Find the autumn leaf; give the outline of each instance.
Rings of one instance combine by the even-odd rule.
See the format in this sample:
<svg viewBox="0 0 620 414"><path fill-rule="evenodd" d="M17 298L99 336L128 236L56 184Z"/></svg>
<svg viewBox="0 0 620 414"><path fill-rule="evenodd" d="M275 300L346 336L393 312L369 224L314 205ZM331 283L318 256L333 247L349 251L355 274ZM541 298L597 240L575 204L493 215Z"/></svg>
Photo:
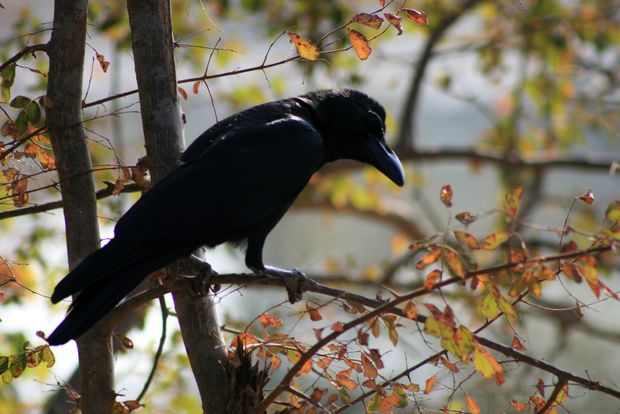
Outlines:
<svg viewBox="0 0 620 414"><path fill-rule="evenodd" d="M403 32L401 24L402 17L389 13L384 13L384 16L389 23L398 31L397 35L401 35Z"/></svg>
<svg viewBox="0 0 620 414"><path fill-rule="evenodd" d="M366 60L370 55L372 51L371 47L369 45L368 41L365 36L361 33L355 30L347 28L349 38L352 45L360 60Z"/></svg>
<svg viewBox="0 0 620 414"><path fill-rule="evenodd" d="M464 247L470 249L480 249L480 245L474 236L464 231L453 231L454 234L458 242Z"/></svg>
<svg viewBox="0 0 620 414"><path fill-rule="evenodd" d="M434 286L437 282L441 280L442 273L440 270L436 269L432 271L425 277L424 285L423 285L425 289L431 291Z"/></svg>
<svg viewBox="0 0 620 414"><path fill-rule="evenodd" d="M505 211L507 215L510 219L515 219L518 213L520 207L524 189L522 186L518 186L512 191L506 195L504 205Z"/></svg>
<svg viewBox="0 0 620 414"><path fill-rule="evenodd" d="M471 224L473 222L477 219L477 215L473 215L469 212L465 211L466 212L462 212L455 215L455 219L465 225Z"/></svg>
<svg viewBox="0 0 620 414"><path fill-rule="evenodd" d="M376 368L369 357L364 353L362 353L361 356L361 361L363 369L364 374L366 377L374 379L378 376L378 372Z"/></svg>
<svg viewBox="0 0 620 414"><path fill-rule="evenodd" d="M435 383L437 378L436 375L434 375L432 376L426 380L426 384L424 390L424 394L430 394Z"/></svg>
<svg viewBox="0 0 620 414"><path fill-rule="evenodd" d="M105 60L105 56L96 52L96 58L100 65L104 73L107 72L110 62Z"/></svg>
<svg viewBox="0 0 620 414"><path fill-rule="evenodd" d="M319 58L320 54L319 48L314 43L307 39L293 32L287 32L290 39L290 42L294 44L296 48L298 54L303 58L311 61L315 61Z"/></svg>
<svg viewBox="0 0 620 414"><path fill-rule="evenodd" d="M496 249L509 240L510 234L504 231L499 231L493 233L486 237L481 245L482 249L491 251Z"/></svg>
<svg viewBox="0 0 620 414"><path fill-rule="evenodd" d="M322 319L322 317L317 308L315 308L311 305L308 303L306 303L306 309L312 321L318 321Z"/></svg>
<svg viewBox="0 0 620 414"><path fill-rule="evenodd" d="M441 364L443 365L449 370L454 373L458 373L459 371L458 367L453 363L448 360L444 357L441 357L440 360Z"/></svg>
<svg viewBox="0 0 620 414"><path fill-rule="evenodd" d="M391 245L391 250L393 254L399 254L407 250L408 244L408 239L407 235L401 232L401 233L396 234L392 240Z"/></svg>
<svg viewBox="0 0 620 414"><path fill-rule="evenodd" d="M365 13L358 13L352 19L354 22L362 24L377 30L380 28L384 20L384 19L379 16L373 14Z"/></svg>
<svg viewBox="0 0 620 414"><path fill-rule="evenodd" d="M490 353L483 348L481 346L477 345L474 350L474 356L473 360L474 364L474 367L484 378L489 379L501 375L501 378L503 378L503 370L501 366Z"/></svg>
<svg viewBox="0 0 620 414"><path fill-rule="evenodd" d="M620 200L613 200L609 205L606 210L605 215L606 219L610 222L616 224L620 224Z"/></svg>
<svg viewBox="0 0 620 414"><path fill-rule="evenodd" d="M188 95L184 88L183 88L179 86L177 89L179 93L186 102L188 99Z"/></svg>
<svg viewBox="0 0 620 414"><path fill-rule="evenodd" d="M447 207L452 207L452 203L453 191L450 185L443 185L440 191L440 199L443 204Z"/></svg>
<svg viewBox="0 0 620 414"><path fill-rule="evenodd" d="M583 279L578 269L574 264L570 263L564 263L561 267L562 273L563 273L570 279L578 283L581 283Z"/></svg>
<svg viewBox="0 0 620 414"><path fill-rule="evenodd" d="M512 348L519 351L524 351L527 349L516 335L513 337L512 344Z"/></svg>
<svg viewBox="0 0 620 414"><path fill-rule="evenodd" d="M471 413L472 414L480 414L480 409L477 403L474 398L470 395L466 395L466 400L468 408Z"/></svg>
<svg viewBox="0 0 620 414"><path fill-rule="evenodd" d="M420 11L414 9L404 8L400 11L404 11L407 18L412 21L419 25L428 25L428 17L425 11Z"/></svg>
<svg viewBox="0 0 620 414"><path fill-rule="evenodd" d="M259 343L259 341L251 334L246 332L242 332L234 337L231 342L231 345L230 343L231 348L235 348L240 344L245 347L249 345Z"/></svg>
<svg viewBox="0 0 620 414"><path fill-rule="evenodd" d="M272 314L266 313L262 313L258 318L259 322L263 325L264 328L282 326L283 324L282 320L276 317Z"/></svg>
<svg viewBox="0 0 620 414"><path fill-rule="evenodd" d="M435 247L428 253L419 261L418 261L416 265L416 269L421 270L432 264L437 262L441 256L443 252L443 247Z"/></svg>
<svg viewBox="0 0 620 414"><path fill-rule="evenodd" d="M336 375L336 381L341 385L345 387L351 391L355 390L358 386L356 382L352 381L349 377L352 373L352 369L350 368L342 371L337 374Z"/></svg>
<svg viewBox="0 0 620 414"><path fill-rule="evenodd" d="M454 275L462 278L466 277L467 270L465 266L462 262L459 256L454 251L447 249L444 253L443 257L445 262L450 270Z"/></svg>
<svg viewBox="0 0 620 414"><path fill-rule="evenodd" d="M594 195L592 189L588 189L588 191L584 194L578 197L581 200L585 203L589 205L593 204L594 200Z"/></svg>
<svg viewBox="0 0 620 414"><path fill-rule="evenodd" d="M412 320L416 318L418 314L417 312L415 303L412 301L408 301L405 305L403 310L407 318Z"/></svg>
<svg viewBox="0 0 620 414"><path fill-rule="evenodd" d="M513 399L514 400L510 400L510 403L513 408L518 412L524 411L528 409L529 408L529 404L527 403L523 403Z"/></svg>

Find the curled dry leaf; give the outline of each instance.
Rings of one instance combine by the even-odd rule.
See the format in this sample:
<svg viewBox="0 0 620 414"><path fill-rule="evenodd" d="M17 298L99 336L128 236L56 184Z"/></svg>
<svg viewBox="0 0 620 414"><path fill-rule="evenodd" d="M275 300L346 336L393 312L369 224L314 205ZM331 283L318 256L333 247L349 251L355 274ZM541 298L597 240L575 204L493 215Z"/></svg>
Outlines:
<svg viewBox="0 0 620 414"><path fill-rule="evenodd" d="M360 60L366 60L370 55L372 51L371 47L369 45L368 41L365 36L361 33L355 30L351 29L347 29L349 38L352 45Z"/></svg>
<svg viewBox="0 0 620 414"><path fill-rule="evenodd" d="M450 185L443 185L440 191L440 199L445 206L448 207L452 207L452 201L453 193L452 189Z"/></svg>
<svg viewBox="0 0 620 414"><path fill-rule="evenodd" d="M406 17L417 24L422 25L427 25L429 24L428 19L426 12L422 11L415 10L415 9L404 8L400 10L404 12L405 12Z"/></svg>
<svg viewBox="0 0 620 414"><path fill-rule="evenodd" d="M588 191L584 194L580 196L579 195L579 199L589 205L593 204L594 200L594 195L592 189L588 189Z"/></svg>
<svg viewBox="0 0 620 414"><path fill-rule="evenodd" d="M177 88L177 89L179 93L186 102L188 99L188 95L184 88L180 87Z"/></svg>
<svg viewBox="0 0 620 414"><path fill-rule="evenodd" d="M384 19L379 16L373 14L365 13L358 13L352 19L354 22L362 24L377 30L380 28L384 20Z"/></svg>
<svg viewBox="0 0 620 414"><path fill-rule="evenodd" d="M287 32L291 42L295 45L297 52L302 58L313 61L318 59L320 55L319 48L314 43L307 39L293 32Z"/></svg>
<svg viewBox="0 0 620 414"><path fill-rule="evenodd" d="M107 72L110 62L105 60L105 56L96 52L96 58L100 65L104 73Z"/></svg>
<svg viewBox="0 0 620 414"><path fill-rule="evenodd" d="M398 35L401 35L403 32L401 24L402 17L389 13L384 13L384 15L387 21L398 31Z"/></svg>

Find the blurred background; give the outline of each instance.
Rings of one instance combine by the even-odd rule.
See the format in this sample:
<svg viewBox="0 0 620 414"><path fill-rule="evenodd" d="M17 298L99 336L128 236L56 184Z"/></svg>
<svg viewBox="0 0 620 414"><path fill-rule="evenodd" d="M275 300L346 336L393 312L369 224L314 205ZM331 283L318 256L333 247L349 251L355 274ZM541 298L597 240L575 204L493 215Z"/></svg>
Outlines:
<svg viewBox="0 0 620 414"><path fill-rule="evenodd" d="M619 84L620 2L611 0L499 0L422 0L388 4L389 13L407 7L427 12L429 25L421 25L403 18L403 35L385 22L379 31L360 25L354 27L371 39L372 55L361 62L353 50L325 54L317 62L299 61L208 80L207 84L180 83L187 145L216 121L255 104L325 88L357 88L374 97L388 109L387 138L405 164L408 184L401 190L360 164L340 163L319 174L267 240L265 262L283 268L298 268L317 280L372 297L391 297L385 286L400 293L422 286L426 273L414 267L423 252L407 248L417 241L464 228L479 240L506 225L499 211L507 192L523 185L524 195L516 232L535 256L557 253L565 220L574 231L565 236L585 249L604 224L607 205L620 198ZM315 41L348 21L355 14L380 9L379 1L172 0L178 79L231 72L296 56L284 29ZM62 211L58 209L30 215L2 214L60 199L54 186L30 193L24 205L17 205L8 187L10 167L29 175L29 190L53 184L54 173L37 158L13 157L0 160L4 177L0 198L0 277L15 276L19 283L3 283L0 307L0 356L18 353L25 342L43 344L36 331L50 332L63 317L65 306L51 306L46 296L67 271ZM516 324L496 323L482 333L508 345L516 332L526 345L526 353L561 368L617 388L620 381L620 307L615 300L597 299L586 284L569 281L545 283L542 294L519 306ZM125 3L91 1L84 87L85 116L98 189L123 177L119 166L132 166L145 154L136 93L97 105L88 104L136 88ZM429 376L438 374L437 392L420 396L404 412L431 412L446 405L464 411L463 390L477 398L483 412L511 412L510 399L526 401L540 379L551 385L550 375L509 361L504 366L507 381L501 387L476 375L466 365L456 376L441 366L425 365L411 375L411 382L422 385ZM286 333L313 344L316 324L303 317L304 305L288 305L283 289L224 287L217 300L228 340L251 323L250 331L263 332L255 317L266 310L285 320L284 326L267 331ZM192 413L201 410L175 319L171 317L166 347L143 411L157 413ZM44 405L73 375L76 359L75 344L54 348L56 365L27 370L20 378L0 387L0 413L54 412ZM53 16L53 2L4 1L0 10L0 63L27 45L47 42ZM132 400L139 393L148 374L161 332L160 312L154 306L138 317L128 333L136 348L118 352L117 391ZM404 324L397 347L384 335L371 340L384 354L385 378L441 349L436 340L423 337L415 324ZM44 96L48 59L39 53L19 62L9 97L2 95L0 124L17 117L20 110L7 104L16 96ZM483 323L472 293L455 286L422 301L443 306L449 302L460 322L472 328ZM574 387L564 405L567 412L620 413L619 400ZM111 238L114 223L139 196L135 193L105 198L98 205L103 238ZM207 259L219 273L245 271L242 253L226 245L207 252ZM620 288L617 257L601 262L600 276L614 292ZM322 51L348 47L346 32L338 31L321 43ZM347 318L339 305L324 306L322 326ZM439 200L440 189L449 183L454 193L450 210ZM482 254L475 257L481 267L501 262L502 255ZM593 205L572 201L591 189L595 197ZM454 218L464 211L477 218L466 226ZM309 294L306 299L321 306L331 299ZM577 297L585 316L579 323L574 310ZM3 128L0 146L10 144L12 135ZM364 413L361 404L345 412Z"/></svg>

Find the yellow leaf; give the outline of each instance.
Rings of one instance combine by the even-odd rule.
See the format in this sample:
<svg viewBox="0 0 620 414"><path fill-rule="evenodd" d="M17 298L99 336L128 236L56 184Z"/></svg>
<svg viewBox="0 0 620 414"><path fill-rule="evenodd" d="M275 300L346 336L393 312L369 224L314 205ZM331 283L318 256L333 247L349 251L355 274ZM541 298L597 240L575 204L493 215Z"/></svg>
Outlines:
<svg viewBox="0 0 620 414"><path fill-rule="evenodd" d="M290 42L294 44L296 48L299 55L305 59L313 61L318 59L320 55L319 48L314 43L307 39L293 32L287 32L290 39Z"/></svg>
<svg viewBox="0 0 620 414"><path fill-rule="evenodd" d="M471 249L480 249L480 245L474 236L464 231L454 231L455 236L458 241L463 247Z"/></svg>
<svg viewBox="0 0 620 414"><path fill-rule="evenodd" d="M372 51L371 47L369 45L368 41L365 36L361 33L355 30L347 28L350 41L352 45L360 60L366 60L370 55Z"/></svg>
<svg viewBox="0 0 620 414"><path fill-rule="evenodd" d="M499 231L493 233L486 237L481 246L485 250L495 250L509 239L509 233L503 231Z"/></svg>
<svg viewBox="0 0 620 414"><path fill-rule="evenodd" d="M454 275L462 278L466 277L467 270L458 255L454 251L446 249L444 255L444 259L447 265L450 270Z"/></svg>

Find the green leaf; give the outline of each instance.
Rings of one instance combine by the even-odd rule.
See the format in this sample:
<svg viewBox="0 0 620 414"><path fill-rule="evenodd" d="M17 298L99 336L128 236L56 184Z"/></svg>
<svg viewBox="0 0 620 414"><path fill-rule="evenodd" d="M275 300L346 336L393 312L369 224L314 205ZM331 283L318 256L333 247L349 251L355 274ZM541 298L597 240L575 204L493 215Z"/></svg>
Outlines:
<svg viewBox="0 0 620 414"><path fill-rule="evenodd" d="M22 108L29 104L32 101L28 98L20 95L21 96L17 96L10 102L10 106L14 108Z"/></svg>
<svg viewBox="0 0 620 414"><path fill-rule="evenodd" d="M9 364L9 358L5 356L0 356L0 374L4 373L8 368Z"/></svg>
<svg viewBox="0 0 620 414"><path fill-rule="evenodd" d="M16 65L15 64L11 64L4 69L0 72L0 76L2 77L2 86L10 88L13 85L15 77L15 69Z"/></svg>
<svg viewBox="0 0 620 414"><path fill-rule="evenodd" d="M22 110L17 117L15 121L15 125L18 131L18 132L22 133L26 132L28 125L28 118L26 113L25 110Z"/></svg>
<svg viewBox="0 0 620 414"><path fill-rule="evenodd" d="M1 101L4 102L8 102L10 99L10 87L8 87L3 84L2 84L0 90L1 88Z"/></svg>
<svg viewBox="0 0 620 414"><path fill-rule="evenodd" d="M25 355L19 355L16 357L11 356L11 360L9 370L13 378L18 378L23 372L27 366L27 361Z"/></svg>
<svg viewBox="0 0 620 414"><path fill-rule="evenodd" d="M45 363L47 368L51 368L55 363L55 359L54 355L48 345L43 347L38 351L40 360Z"/></svg>
<svg viewBox="0 0 620 414"><path fill-rule="evenodd" d="M41 111L39 106L36 101L32 101L26 106L25 110L29 122L33 124L37 124L40 121L41 117Z"/></svg>

